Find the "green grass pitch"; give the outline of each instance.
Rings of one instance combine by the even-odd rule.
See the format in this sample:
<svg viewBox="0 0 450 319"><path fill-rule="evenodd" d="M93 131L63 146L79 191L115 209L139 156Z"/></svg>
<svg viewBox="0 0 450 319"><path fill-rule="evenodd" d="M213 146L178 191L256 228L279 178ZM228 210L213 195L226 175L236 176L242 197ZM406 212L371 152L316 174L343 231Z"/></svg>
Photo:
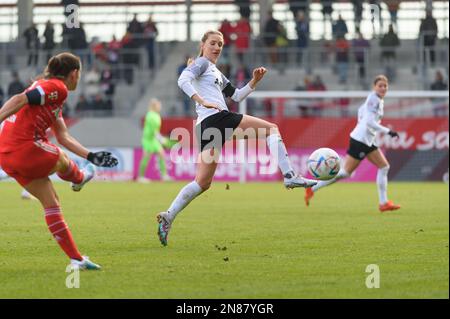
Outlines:
<svg viewBox="0 0 450 319"><path fill-rule="evenodd" d="M449 298L449 210L448 185L441 183L389 183L389 197L402 205L402 210L382 214L377 211L376 183L339 183L316 194L311 207L304 207L302 189L285 190L280 183L248 184L231 183L228 190L225 183L215 183L209 191L198 198L179 215L170 234L168 247L161 247L156 235L156 213L166 209L184 183L90 183L79 193L73 193L68 183L56 183L65 218L82 253L103 266L100 272L80 272L80 288L66 288L66 266L69 262L49 233L39 203L20 200L20 187L16 183L2 182L0 188L0 298ZM370 264L378 264L380 272L380 288L368 289L366 285L366 267Z"/></svg>

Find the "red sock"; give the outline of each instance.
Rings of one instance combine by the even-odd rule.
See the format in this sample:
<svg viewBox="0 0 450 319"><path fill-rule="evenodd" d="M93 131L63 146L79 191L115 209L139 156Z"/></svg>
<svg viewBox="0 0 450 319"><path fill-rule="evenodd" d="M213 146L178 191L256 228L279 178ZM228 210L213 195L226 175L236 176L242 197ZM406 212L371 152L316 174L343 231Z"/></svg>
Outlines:
<svg viewBox="0 0 450 319"><path fill-rule="evenodd" d="M72 259L82 260L82 257L75 244L70 231L62 216L61 208L58 206L52 207L45 208L45 216L46 222L50 231L64 252Z"/></svg>
<svg viewBox="0 0 450 319"><path fill-rule="evenodd" d="M71 160L69 164L69 167L66 172L62 173L58 172L57 175L63 180L72 182L76 184L80 184L83 180L84 176L83 172L81 171L73 160Z"/></svg>

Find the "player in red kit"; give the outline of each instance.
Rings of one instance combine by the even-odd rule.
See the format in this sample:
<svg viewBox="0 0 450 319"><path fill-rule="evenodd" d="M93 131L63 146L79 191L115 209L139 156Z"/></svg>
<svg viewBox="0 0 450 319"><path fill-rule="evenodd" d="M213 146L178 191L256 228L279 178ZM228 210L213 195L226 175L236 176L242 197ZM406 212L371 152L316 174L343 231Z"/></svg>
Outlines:
<svg viewBox="0 0 450 319"><path fill-rule="evenodd" d="M45 219L50 231L62 249L69 257L73 266L79 269L100 269L100 266L92 262L85 256L81 255L64 220L58 197L51 181L48 176L56 172L61 179L72 182L73 191L79 191L95 175L95 167L90 163L82 170L57 146L49 142L46 131L51 128L54 133L59 144L75 154L98 166L107 167L115 167L118 163L117 159L108 152L91 152L83 146L69 134L62 115L62 108L69 91L75 90L80 79L81 65L79 58L71 53L61 53L51 58L44 72L44 78L35 82L22 93L14 96L8 100L0 110L0 125L3 124L0 134L0 165L4 171L40 201L45 211Z"/></svg>

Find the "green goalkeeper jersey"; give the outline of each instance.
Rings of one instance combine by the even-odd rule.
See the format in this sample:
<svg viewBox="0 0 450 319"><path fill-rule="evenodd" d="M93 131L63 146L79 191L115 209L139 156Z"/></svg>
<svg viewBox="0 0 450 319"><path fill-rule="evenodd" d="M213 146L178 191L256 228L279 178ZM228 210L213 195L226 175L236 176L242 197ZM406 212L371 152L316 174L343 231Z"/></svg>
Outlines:
<svg viewBox="0 0 450 319"><path fill-rule="evenodd" d="M158 142L158 137L160 132L161 124L161 117L159 113L153 111L149 111L146 116L144 126L142 138L142 144L145 149L152 151L156 151L160 149L161 145L159 141Z"/></svg>

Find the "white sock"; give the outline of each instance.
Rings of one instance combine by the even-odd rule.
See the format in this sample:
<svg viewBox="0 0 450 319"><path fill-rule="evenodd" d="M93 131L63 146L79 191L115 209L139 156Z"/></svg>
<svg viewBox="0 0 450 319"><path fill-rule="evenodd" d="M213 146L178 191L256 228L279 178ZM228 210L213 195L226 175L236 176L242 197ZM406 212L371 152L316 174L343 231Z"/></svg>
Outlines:
<svg viewBox="0 0 450 319"><path fill-rule="evenodd" d="M266 141L267 139L267 144L272 155L277 154L278 165L283 175L284 176L289 173L295 174L290 162L285 145L281 138L280 134L272 134L266 137Z"/></svg>
<svg viewBox="0 0 450 319"><path fill-rule="evenodd" d="M332 184L341 179L348 178L350 175L345 169L341 168L336 176L332 179L325 181L318 181L318 183L314 186L312 188L313 192L315 192L319 189L323 187L328 186Z"/></svg>
<svg viewBox="0 0 450 319"><path fill-rule="evenodd" d="M387 177L390 166L387 166L380 169L378 169L376 183L377 181L377 185L379 197L379 203L382 204L386 203L388 201L387 196L387 191L388 179Z"/></svg>
<svg viewBox="0 0 450 319"><path fill-rule="evenodd" d="M196 197L204 191L202 189L196 181L192 181L192 182L183 187L175 199L172 203L168 210L168 216L171 222L175 219L176 215L182 210Z"/></svg>

